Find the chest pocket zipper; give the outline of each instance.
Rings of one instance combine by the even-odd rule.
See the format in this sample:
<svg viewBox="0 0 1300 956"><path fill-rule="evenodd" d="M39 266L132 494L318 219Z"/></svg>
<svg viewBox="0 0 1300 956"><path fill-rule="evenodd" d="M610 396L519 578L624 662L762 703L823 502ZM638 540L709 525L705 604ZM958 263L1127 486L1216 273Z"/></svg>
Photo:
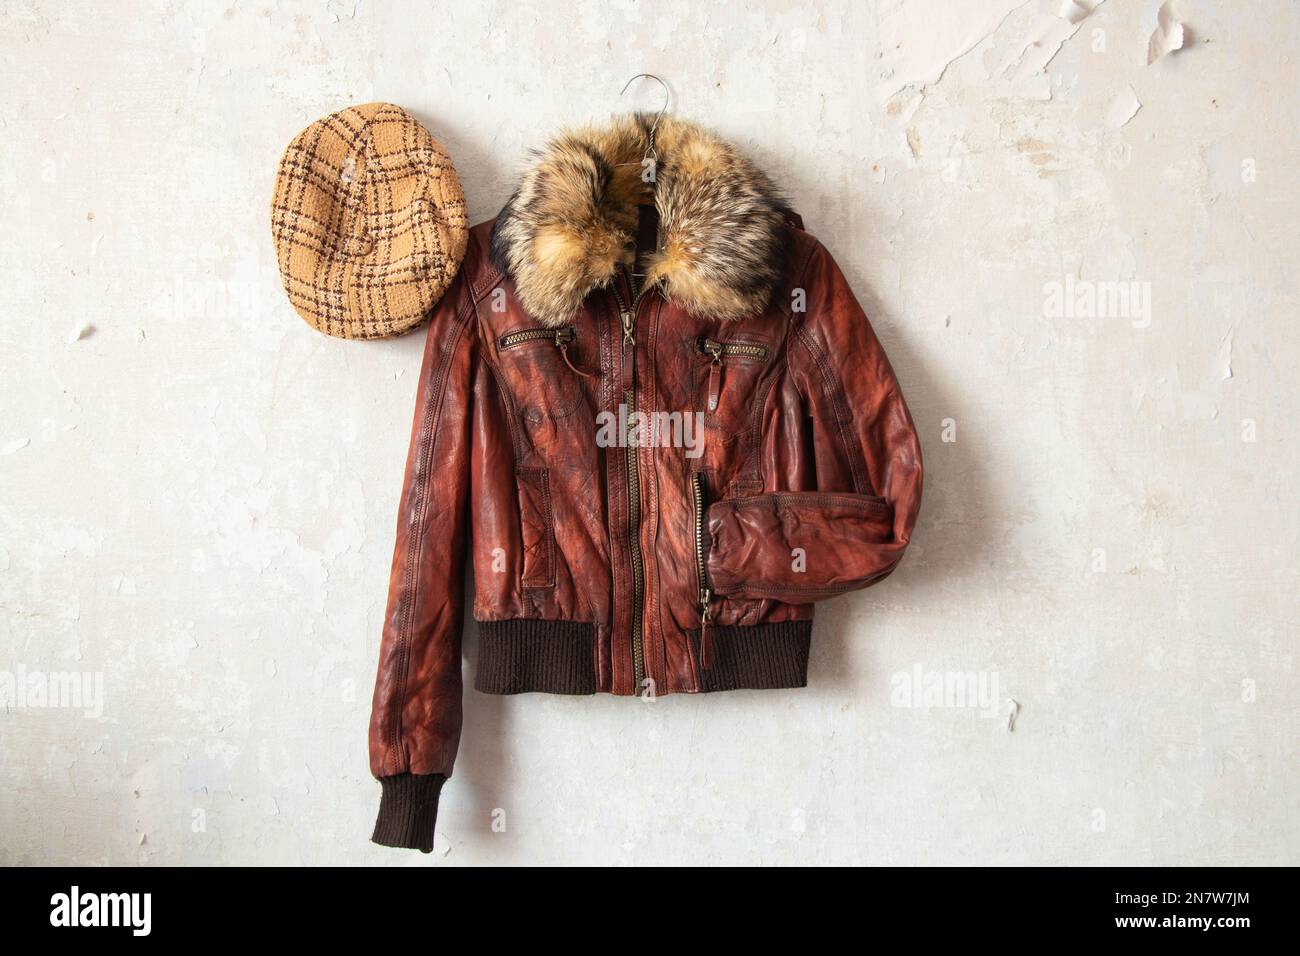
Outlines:
<svg viewBox="0 0 1300 956"><path fill-rule="evenodd" d="M705 337L698 342L701 353L709 355L711 360L708 378L707 401L707 410L712 413L717 411L720 401L722 385L724 356L740 356L762 360L766 358L768 351L766 347L755 343L737 342L721 342Z"/></svg>
<svg viewBox="0 0 1300 956"><path fill-rule="evenodd" d="M534 341L552 339L569 369L580 376L587 378L598 378L598 373L581 369L574 364L568 350L570 344L576 339L576 332L570 325L555 329L524 329L507 333L499 338L499 350L505 350Z"/></svg>

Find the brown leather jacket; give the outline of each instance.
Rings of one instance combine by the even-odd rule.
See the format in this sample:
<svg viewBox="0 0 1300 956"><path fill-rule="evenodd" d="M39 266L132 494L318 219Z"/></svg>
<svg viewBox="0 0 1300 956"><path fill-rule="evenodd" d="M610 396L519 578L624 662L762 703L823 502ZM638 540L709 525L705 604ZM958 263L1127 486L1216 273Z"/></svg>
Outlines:
<svg viewBox="0 0 1300 956"><path fill-rule="evenodd" d="M665 118L654 133L654 176L644 173L651 124L640 115L559 136L539 157L498 219L474 228L461 272L429 322L401 503L370 732L371 770L383 785L375 842L431 850L439 791L455 761L462 723L463 565L472 560L479 648L475 685L482 692L640 695L804 686L815 601L874 584L894 570L906 547L921 503L922 461L914 425L883 349L835 261L776 195L769 180L732 147L697 126Z"/></svg>

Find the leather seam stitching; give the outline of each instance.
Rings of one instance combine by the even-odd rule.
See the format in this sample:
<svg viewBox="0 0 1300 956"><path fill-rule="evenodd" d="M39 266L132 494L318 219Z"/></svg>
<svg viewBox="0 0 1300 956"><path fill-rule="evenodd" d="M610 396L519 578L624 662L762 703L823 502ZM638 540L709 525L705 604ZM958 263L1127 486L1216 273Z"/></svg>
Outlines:
<svg viewBox="0 0 1300 956"><path fill-rule="evenodd" d="M818 369L836 418L836 427L847 463L853 478L854 490L859 493L864 493L864 487L856 455L852 452L852 446L849 440L846 422L850 419L842 394L842 386L819 349L809 336L805 327L801 325L795 330L798 338L812 358Z"/></svg>
<svg viewBox="0 0 1300 956"><path fill-rule="evenodd" d="M887 510L891 508L888 500L879 496L867 495L857 495L815 492L775 492L767 494L753 495L729 499L726 503L731 505L733 510L738 510L746 502L758 500L774 499L779 502L793 499L797 502L809 502L839 505L870 510L880 509Z"/></svg>
<svg viewBox="0 0 1300 956"><path fill-rule="evenodd" d="M423 550L423 535L429 498L426 493L429 467L441 430L438 426L444 402L449 369L472 311L477 312L472 297L468 297L455 316L452 333L440 348L439 364L435 372L435 380L425 403L425 419L421 427L421 459L415 478L418 503L416 522L407 551L406 586L400 612L397 683L392 706L394 713L391 722L390 738L384 761L385 767L389 767L402 734L402 723L410 655L410 642L414 611L419 595L419 576L416 572Z"/></svg>

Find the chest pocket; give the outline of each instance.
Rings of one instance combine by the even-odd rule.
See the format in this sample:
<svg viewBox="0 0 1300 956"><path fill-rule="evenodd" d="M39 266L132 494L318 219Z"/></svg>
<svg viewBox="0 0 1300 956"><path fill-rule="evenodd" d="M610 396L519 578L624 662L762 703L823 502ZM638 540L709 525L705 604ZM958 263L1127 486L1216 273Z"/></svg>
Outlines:
<svg viewBox="0 0 1300 956"><path fill-rule="evenodd" d="M712 439L731 442L743 437L750 425L750 417L759 383L767 367L770 351L768 346L757 342L738 340L721 341L706 337L698 339L698 350L707 363L702 366L698 391L700 406L704 411L705 427Z"/></svg>
<svg viewBox="0 0 1300 956"><path fill-rule="evenodd" d="M526 422L536 425L548 419L562 419L574 414L583 398L583 378L593 374L583 370L574 353L577 346L575 329L566 326L558 328L521 328L502 334L497 341L501 370L520 415Z"/></svg>

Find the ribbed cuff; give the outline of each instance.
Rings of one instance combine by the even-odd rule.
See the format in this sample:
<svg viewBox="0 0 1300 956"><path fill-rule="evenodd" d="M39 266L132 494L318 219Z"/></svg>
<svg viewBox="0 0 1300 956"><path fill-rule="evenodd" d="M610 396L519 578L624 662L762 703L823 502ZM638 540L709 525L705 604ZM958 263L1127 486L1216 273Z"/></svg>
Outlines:
<svg viewBox="0 0 1300 956"><path fill-rule="evenodd" d="M382 789L379 813L371 840L378 844L391 847L417 849L427 854L432 851L440 792L447 778L444 774L417 775L404 773L379 779Z"/></svg>

